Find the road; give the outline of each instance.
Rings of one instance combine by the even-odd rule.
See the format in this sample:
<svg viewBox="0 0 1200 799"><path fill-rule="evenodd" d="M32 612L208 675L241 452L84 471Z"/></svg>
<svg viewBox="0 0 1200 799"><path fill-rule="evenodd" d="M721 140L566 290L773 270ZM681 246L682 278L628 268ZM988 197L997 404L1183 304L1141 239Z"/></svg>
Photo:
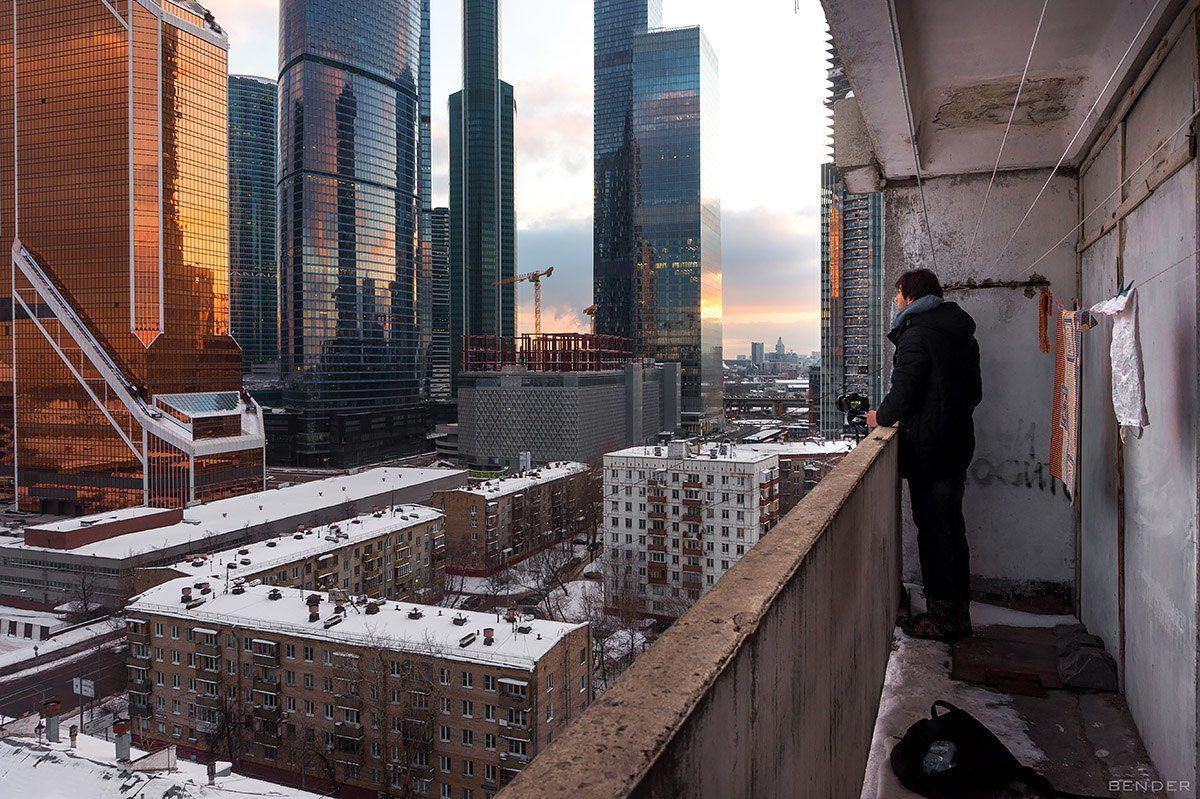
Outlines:
<svg viewBox="0 0 1200 799"><path fill-rule="evenodd" d="M75 719L70 723L77 723L79 698L73 694L72 679L81 675L95 681L96 697L103 698L122 691L125 687L127 671L124 651L105 649L87 654L80 659L64 663L51 663L30 675L6 681L0 687L0 714L15 717L39 710L44 699L55 697L61 701L67 714L74 708Z"/></svg>

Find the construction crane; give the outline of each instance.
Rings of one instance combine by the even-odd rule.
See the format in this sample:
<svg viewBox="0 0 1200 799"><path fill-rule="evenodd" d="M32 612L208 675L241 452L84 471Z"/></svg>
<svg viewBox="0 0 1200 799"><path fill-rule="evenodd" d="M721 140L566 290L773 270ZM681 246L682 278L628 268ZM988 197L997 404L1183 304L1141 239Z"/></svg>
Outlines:
<svg viewBox="0 0 1200 799"><path fill-rule="evenodd" d="M492 285L497 286L515 284L521 282L529 282L533 284L535 296L535 333L541 335L541 280L552 275L555 267L550 267L543 271L537 271L521 274L495 281Z"/></svg>

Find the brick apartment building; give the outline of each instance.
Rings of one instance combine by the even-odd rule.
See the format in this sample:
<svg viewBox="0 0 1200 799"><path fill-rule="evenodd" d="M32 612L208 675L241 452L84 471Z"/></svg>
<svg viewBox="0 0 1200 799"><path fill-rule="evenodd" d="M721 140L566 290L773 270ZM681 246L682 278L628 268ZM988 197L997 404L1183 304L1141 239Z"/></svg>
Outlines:
<svg viewBox="0 0 1200 799"><path fill-rule="evenodd" d="M483 481L468 487L435 492L430 502L446 514L447 572L475 577L489 576L558 542L582 536L590 538L596 528L596 509L600 485L592 469L585 464L576 462L556 462L517 475Z"/></svg>
<svg viewBox="0 0 1200 799"><path fill-rule="evenodd" d="M754 443L747 447L759 453L776 455L779 460L779 517L784 516L848 453L853 449L854 443L847 440L811 441ZM740 444L735 446L739 451L746 449L746 445Z"/></svg>
<svg viewBox="0 0 1200 799"><path fill-rule="evenodd" d="M231 760L236 771L355 799L391 795L489 799L587 708L591 698L589 626L467 612L379 600L350 605L339 591L331 594L244 583L226 592L184 577L148 590L127 608L130 703L137 744L151 749L174 743L185 757Z"/></svg>
<svg viewBox="0 0 1200 799"><path fill-rule="evenodd" d="M608 556L605 563L605 601L611 610L629 610L659 618L676 618L718 580L751 547L774 526L779 517L779 456L746 446L673 441L664 446L633 447L605 456L602 513L602 533Z"/></svg>
<svg viewBox="0 0 1200 799"><path fill-rule="evenodd" d="M301 527L296 532L257 543L213 553L203 553L169 566L145 568L135 571L135 590L140 593L167 581L183 577L209 581L214 586L257 580L267 585L322 590L340 589L355 595L436 604L443 593L442 567L445 553L443 513L423 505L399 505L316 527Z"/></svg>

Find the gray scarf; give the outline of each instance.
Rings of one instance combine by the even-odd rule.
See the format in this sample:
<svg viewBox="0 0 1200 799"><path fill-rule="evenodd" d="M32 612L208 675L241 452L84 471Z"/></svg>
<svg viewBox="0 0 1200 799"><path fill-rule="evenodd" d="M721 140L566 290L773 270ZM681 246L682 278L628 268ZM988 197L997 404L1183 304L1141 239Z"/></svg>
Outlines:
<svg viewBox="0 0 1200 799"><path fill-rule="evenodd" d="M894 331L898 329L906 318L936 308L943 302L943 298L933 295L926 295L911 303L898 313L897 313L893 319L890 330Z"/></svg>

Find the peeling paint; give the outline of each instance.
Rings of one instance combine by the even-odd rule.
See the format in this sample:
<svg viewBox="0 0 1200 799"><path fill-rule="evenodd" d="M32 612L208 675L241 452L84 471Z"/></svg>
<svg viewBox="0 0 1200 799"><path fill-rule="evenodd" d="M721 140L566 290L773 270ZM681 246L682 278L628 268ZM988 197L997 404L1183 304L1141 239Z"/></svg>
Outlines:
<svg viewBox="0 0 1200 799"><path fill-rule="evenodd" d="M933 126L942 129L953 129L987 125L1006 125L1020 82L1020 75L1013 75L993 80L948 88L938 106L932 120ZM1058 121L1066 117L1075 105L1078 89L1084 78L1083 75L1031 77L1026 81L1012 125L1040 125Z"/></svg>

